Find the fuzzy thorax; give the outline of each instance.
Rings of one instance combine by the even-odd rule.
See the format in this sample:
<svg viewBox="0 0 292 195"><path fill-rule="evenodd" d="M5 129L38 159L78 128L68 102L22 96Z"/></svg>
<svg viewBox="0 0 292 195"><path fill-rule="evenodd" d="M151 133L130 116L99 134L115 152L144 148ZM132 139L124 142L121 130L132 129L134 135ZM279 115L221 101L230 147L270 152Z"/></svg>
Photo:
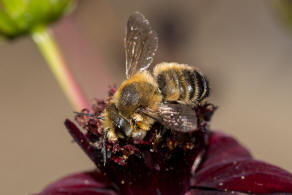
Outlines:
<svg viewBox="0 0 292 195"><path fill-rule="evenodd" d="M118 89L114 95L111 106L107 107L104 113L105 120L103 124L104 129L108 129L108 139L114 141L118 138L131 137L135 139L142 139L145 137L146 133L154 122L154 120L140 111L144 109L150 110L156 113L162 100L162 96L159 90L156 82L149 72L145 71L137 73L130 78L124 81Z"/></svg>

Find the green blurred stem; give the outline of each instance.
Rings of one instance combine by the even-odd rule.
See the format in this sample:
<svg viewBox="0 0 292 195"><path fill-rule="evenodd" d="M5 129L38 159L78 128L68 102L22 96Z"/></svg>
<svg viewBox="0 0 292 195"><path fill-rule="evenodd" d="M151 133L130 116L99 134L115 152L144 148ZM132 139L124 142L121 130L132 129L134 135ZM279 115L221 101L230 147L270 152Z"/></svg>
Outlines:
<svg viewBox="0 0 292 195"><path fill-rule="evenodd" d="M48 64L51 71L61 87L65 95L68 99L71 104L76 111L79 111L84 108L90 108L88 102L79 86L72 75L63 58L58 47L48 29L44 27L40 27L32 31L32 37L34 41L37 45Z"/></svg>

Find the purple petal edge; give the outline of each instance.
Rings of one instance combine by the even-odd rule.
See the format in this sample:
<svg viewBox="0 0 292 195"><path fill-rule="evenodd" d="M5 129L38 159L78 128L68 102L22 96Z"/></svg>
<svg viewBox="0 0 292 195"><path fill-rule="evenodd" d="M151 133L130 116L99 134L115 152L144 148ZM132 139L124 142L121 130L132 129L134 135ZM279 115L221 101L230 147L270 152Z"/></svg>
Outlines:
<svg viewBox="0 0 292 195"><path fill-rule="evenodd" d="M114 190L116 189L102 174L96 171L91 171L93 172L88 172L75 174L65 177L51 184L44 189L39 195L69 195L67 194L74 195L115 195L119 194Z"/></svg>
<svg viewBox="0 0 292 195"><path fill-rule="evenodd" d="M203 186L228 191L237 191L247 193L263 194L280 193L292 193L292 174L278 167L253 159L249 152L233 138L222 133L213 132L210 138L208 150L206 158L199 170L193 175L191 182L192 186Z"/></svg>
<svg viewBox="0 0 292 195"><path fill-rule="evenodd" d="M95 163L95 152L93 147L92 147L88 138L74 123L67 119L66 119L64 123L68 131L73 138L76 143L78 144L91 160Z"/></svg>

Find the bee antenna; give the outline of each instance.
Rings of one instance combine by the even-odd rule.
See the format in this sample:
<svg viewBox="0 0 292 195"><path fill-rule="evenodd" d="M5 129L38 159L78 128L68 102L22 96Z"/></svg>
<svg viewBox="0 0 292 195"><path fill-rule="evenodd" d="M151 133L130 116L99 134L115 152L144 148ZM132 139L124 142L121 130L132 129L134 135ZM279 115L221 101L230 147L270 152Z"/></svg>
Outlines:
<svg viewBox="0 0 292 195"><path fill-rule="evenodd" d="M87 113L81 112L75 112L73 113L87 116L102 120L106 120L103 118L105 117L97 116L94 114Z"/></svg>
<svg viewBox="0 0 292 195"><path fill-rule="evenodd" d="M107 135L109 130L107 128L105 131L103 142L103 146L102 150L103 156L104 168L106 166L107 160L107 149L106 145L107 141Z"/></svg>

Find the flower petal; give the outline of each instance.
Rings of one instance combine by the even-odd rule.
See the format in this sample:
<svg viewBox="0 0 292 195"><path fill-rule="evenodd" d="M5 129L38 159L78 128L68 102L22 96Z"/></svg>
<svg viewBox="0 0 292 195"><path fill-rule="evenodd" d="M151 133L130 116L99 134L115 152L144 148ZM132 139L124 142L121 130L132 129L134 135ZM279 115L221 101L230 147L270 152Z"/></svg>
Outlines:
<svg viewBox="0 0 292 195"><path fill-rule="evenodd" d="M103 156L101 151L95 148L93 144L91 144L87 134L84 134L74 123L66 119L65 124L70 134L83 150L104 174L105 172L109 180L117 185L122 195L123 194L135 194L146 195L155 194L153 195L162 194L173 195L184 194L189 188L191 175L191 171L195 160L199 164L206 148L206 142L208 139L209 134L204 131L197 131L192 134L196 139L196 144L191 149L179 148L171 150L171 155L169 155L170 152L167 147L161 147L159 152L150 151L146 148L145 150L141 145L139 155L132 155L128 157L126 164L121 165L116 163L113 159L107 161L106 165L103 164L101 160ZM125 145L124 149L134 150L131 145Z"/></svg>
<svg viewBox="0 0 292 195"><path fill-rule="evenodd" d="M102 174L96 171L91 171L93 172L88 172L84 173L74 174L61 179L50 185L45 188L39 195L69 195L67 194L74 195L117 195L116 191L116 187L109 182L108 181Z"/></svg>
<svg viewBox="0 0 292 195"><path fill-rule="evenodd" d="M230 191L218 191L203 189L197 189L195 190L191 190L188 192L184 194L187 195L246 195L248 194L238 192Z"/></svg>
<svg viewBox="0 0 292 195"><path fill-rule="evenodd" d="M96 160L103 157L101 153L96 152L95 148L91 145L89 139L74 123L67 119L65 122L65 125L68 130L68 131L76 142L88 156L98 167L101 165L97 164L100 161Z"/></svg>
<svg viewBox="0 0 292 195"><path fill-rule="evenodd" d="M226 191L235 191L247 193L265 194L270 193L282 193L280 192L292 193L292 174L280 168L260 161L254 160L248 151L233 138L221 133L212 133L210 138L208 151L205 160L197 172L193 175L191 183L194 186L213 188Z"/></svg>

